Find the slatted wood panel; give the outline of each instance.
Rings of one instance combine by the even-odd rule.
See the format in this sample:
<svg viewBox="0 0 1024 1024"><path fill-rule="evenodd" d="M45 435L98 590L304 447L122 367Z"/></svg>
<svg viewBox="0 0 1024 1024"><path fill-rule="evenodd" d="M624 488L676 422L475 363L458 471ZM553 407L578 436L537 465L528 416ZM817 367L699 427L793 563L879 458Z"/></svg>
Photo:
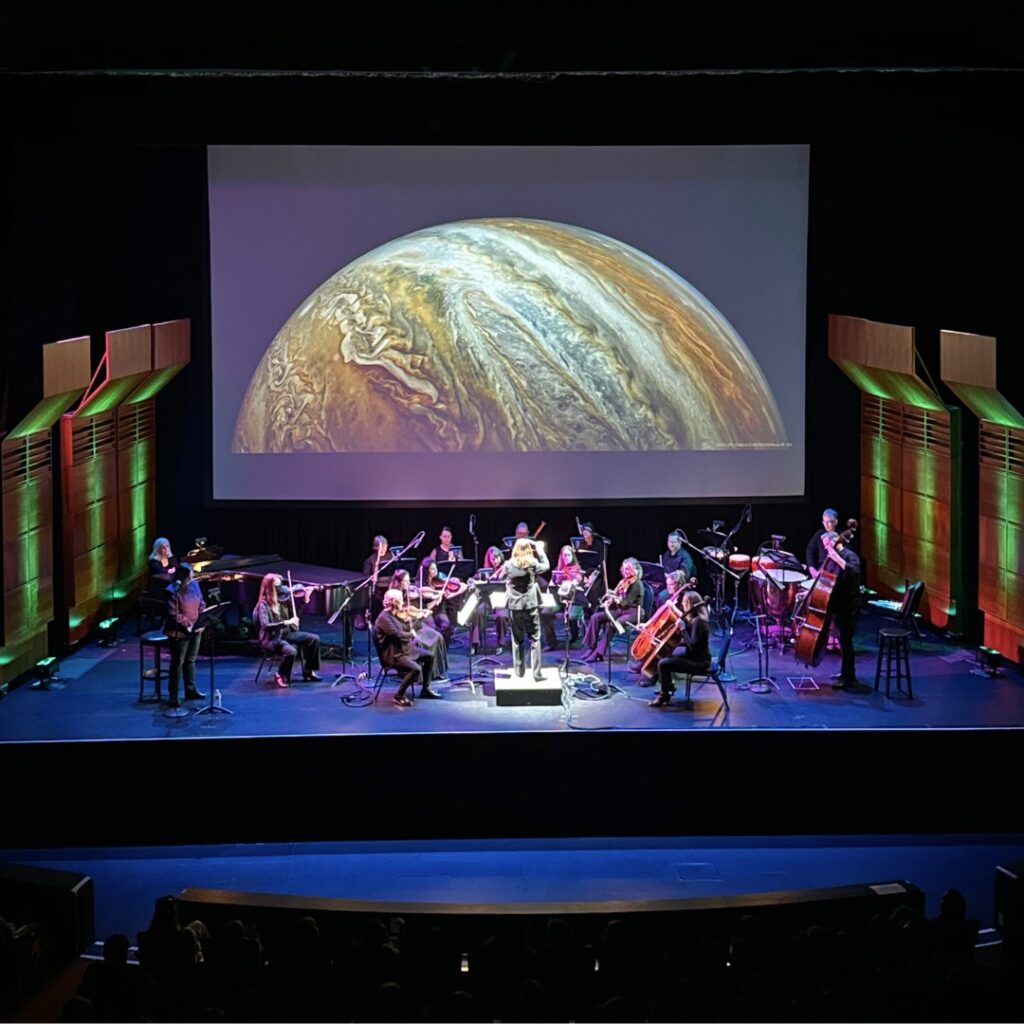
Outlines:
<svg viewBox="0 0 1024 1024"><path fill-rule="evenodd" d="M110 608L119 571L116 412L111 410L85 416L66 414L61 418L63 514L63 541L66 603L68 612L68 641L73 644L83 639Z"/></svg>
<svg viewBox="0 0 1024 1024"><path fill-rule="evenodd" d="M1024 430L981 420L979 426L979 607L985 616L985 643L1015 661L1019 661L1024 640Z"/></svg>
<svg viewBox="0 0 1024 1024"><path fill-rule="evenodd" d="M861 549L868 564L868 582L884 597L899 600L908 581L923 580L926 586L921 612L937 627L947 626L953 601L952 559L953 539L951 422L949 411L930 410L885 399L863 392L862 397L861 440Z"/></svg>
<svg viewBox="0 0 1024 1024"><path fill-rule="evenodd" d="M119 564L118 595L124 602L135 597L145 585L149 545L156 532L155 401L151 400L119 407L117 411L117 476Z"/></svg>
<svg viewBox="0 0 1024 1024"><path fill-rule="evenodd" d="M4 440L2 447L2 474L3 541L0 562L2 566L2 615L0 619L0 681L9 682L46 653L48 626L53 617L52 448L49 428Z"/></svg>

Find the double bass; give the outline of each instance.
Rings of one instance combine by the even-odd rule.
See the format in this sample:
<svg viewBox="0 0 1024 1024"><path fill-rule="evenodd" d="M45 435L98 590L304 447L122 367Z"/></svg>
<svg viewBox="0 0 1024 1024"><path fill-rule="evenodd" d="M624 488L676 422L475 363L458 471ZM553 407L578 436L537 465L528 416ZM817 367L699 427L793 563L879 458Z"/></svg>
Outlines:
<svg viewBox="0 0 1024 1024"><path fill-rule="evenodd" d="M825 653L834 611L832 603L833 592L842 569L833 548L829 548L825 562L807 596L804 606L805 618L796 635L794 655L797 661L810 667L818 667ZM847 519L847 528L838 535L837 543L848 544L852 539L858 526L857 519Z"/></svg>
<svg viewBox="0 0 1024 1024"><path fill-rule="evenodd" d="M631 656L636 660L642 662L641 671L646 675L649 666L675 636L681 627L687 613L682 612L677 603L687 591L697 588L697 578L691 578L678 591L662 604L646 623L642 625L631 647ZM704 605L704 601L691 608L691 612Z"/></svg>

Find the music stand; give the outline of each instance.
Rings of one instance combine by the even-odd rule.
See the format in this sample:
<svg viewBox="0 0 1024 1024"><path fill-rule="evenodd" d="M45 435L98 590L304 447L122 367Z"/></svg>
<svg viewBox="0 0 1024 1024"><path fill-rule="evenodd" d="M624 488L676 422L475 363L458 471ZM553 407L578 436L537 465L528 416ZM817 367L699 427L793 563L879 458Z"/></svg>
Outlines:
<svg viewBox="0 0 1024 1024"><path fill-rule="evenodd" d="M600 568L601 564L601 557L598 551L591 549L577 549L576 553L578 563L583 571L587 573Z"/></svg>
<svg viewBox="0 0 1024 1024"><path fill-rule="evenodd" d="M773 688L778 689L777 685L770 674L769 663L769 645L764 642L761 628L762 624L760 620L767 618L766 614L761 613L750 616L755 622L757 631L758 647L758 677L746 684L737 684L737 688L748 689L752 692L762 694L770 693Z"/></svg>
<svg viewBox="0 0 1024 1024"><path fill-rule="evenodd" d="M210 676L209 685L209 704L193 711L194 716L210 713L221 713L234 714L230 709L215 703L216 695L214 673L216 629L225 611L232 602L226 601L206 608L201 613L190 632L194 633L200 628L204 629L208 625L213 626L208 634L210 643L209 658Z"/></svg>
<svg viewBox="0 0 1024 1024"><path fill-rule="evenodd" d="M352 637L351 610L350 606L375 577L371 576L354 588L342 585L346 595L340 606L327 620L329 625L333 624L342 615L343 625L342 630L343 636ZM330 684L330 689L345 681L357 679L356 675L345 671L350 661L349 654L355 653L343 644L342 673L336 674L334 679ZM373 601L368 601L367 610L371 609ZM371 626L367 621L367 630ZM352 664L356 665L353 657Z"/></svg>
<svg viewBox="0 0 1024 1024"><path fill-rule="evenodd" d="M639 561L643 571L643 581L650 583L657 588L658 591L666 587L666 570L659 562Z"/></svg>

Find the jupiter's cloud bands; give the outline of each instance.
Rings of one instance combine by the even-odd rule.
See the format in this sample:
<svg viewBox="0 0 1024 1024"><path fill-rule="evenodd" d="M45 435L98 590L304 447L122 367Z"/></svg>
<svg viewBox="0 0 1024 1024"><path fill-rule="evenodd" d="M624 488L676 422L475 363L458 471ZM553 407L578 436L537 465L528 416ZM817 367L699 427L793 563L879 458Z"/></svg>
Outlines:
<svg viewBox="0 0 1024 1024"><path fill-rule="evenodd" d="M348 264L316 289L289 318L268 347L251 380L237 420L234 442L236 452L510 452L770 448L788 444L776 403L755 358L724 316L685 280L649 256L607 236L573 226L535 220L494 218L442 224L395 239Z"/></svg>

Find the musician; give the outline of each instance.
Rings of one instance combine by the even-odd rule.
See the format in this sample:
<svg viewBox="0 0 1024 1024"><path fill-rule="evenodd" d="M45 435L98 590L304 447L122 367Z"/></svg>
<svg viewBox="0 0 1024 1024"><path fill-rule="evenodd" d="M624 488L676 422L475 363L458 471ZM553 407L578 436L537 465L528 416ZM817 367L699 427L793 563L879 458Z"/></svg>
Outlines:
<svg viewBox="0 0 1024 1024"><path fill-rule="evenodd" d="M486 550L481 570L476 574L476 578L483 580L496 580L503 579L507 564L501 550L494 545ZM470 635L472 655L475 656L486 635L486 610L491 607L489 600L481 600L475 613ZM506 639L507 608L493 608L497 644L496 655L501 656Z"/></svg>
<svg viewBox="0 0 1024 1024"><path fill-rule="evenodd" d="M382 535L378 535L373 538L373 550L363 563L362 572L364 577L369 578L377 571L378 576L374 591L370 598L371 603L369 617L369 621L375 621L377 616L383 607L383 595L388 588L388 576L380 571L390 560L388 539Z"/></svg>
<svg viewBox="0 0 1024 1024"><path fill-rule="evenodd" d="M586 662L601 661L607 653L610 639L609 619L613 618L620 622L638 622L643 600L642 567L637 559L630 557L623 561L620 570L621 578L615 589L606 594L602 601L602 608L591 615L583 642L587 650L581 659Z"/></svg>
<svg viewBox="0 0 1024 1024"><path fill-rule="evenodd" d="M253 619L259 630L260 647L268 653L284 655L275 678L279 687L291 686L291 674L296 655L300 656L304 681L320 681L320 639L317 634L300 630L298 616L287 616L284 603L292 600L293 594L283 584L282 577L275 573L267 573L260 584L259 600L253 613ZM306 589L304 598L308 601L312 592ZM294 591L298 593L300 588L296 587Z"/></svg>
<svg viewBox="0 0 1024 1024"><path fill-rule="evenodd" d="M684 643L675 647L670 654L657 660L657 672L661 692L649 703L650 707L664 707L668 705L674 692L673 673L699 675L710 671L711 659L709 643L710 629L706 604L697 592L690 590L683 595L682 604L684 619L680 626L680 633Z"/></svg>
<svg viewBox="0 0 1024 1024"><path fill-rule="evenodd" d="M666 604L671 602L680 609L682 598L687 589L696 583L691 584L692 577L687 577L683 571L677 570L667 574L666 579L667 588L654 615ZM638 661L630 664L627 670L631 673L643 673L638 685L645 687L654 685L657 680L657 658L648 665L645 673L642 662ZM670 646L667 641L663 648L666 654L671 650Z"/></svg>
<svg viewBox="0 0 1024 1024"><path fill-rule="evenodd" d="M443 634L430 623L424 620L429 616L424 615L419 607L420 593L412 588L409 572L403 569L397 569L391 579L391 588L399 591L402 596L402 604L396 611L397 616L411 627L416 636L417 646L432 657L432 675L427 678L428 688L431 681L447 681L447 645ZM425 695L430 699L440 695L429 692Z"/></svg>
<svg viewBox="0 0 1024 1024"><path fill-rule="evenodd" d="M444 635L446 645L450 643L454 632L455 602L467 589L466 584L451 575L450 568L442 575L437 562L432 558L428 557L422 560L424 597L434 608L426 621Z"/></svg>
<svg viewBox="0 0 1024 1024"><path fill-rule="evenodd" d="M835 675L834 689L855 688L862 686L856 678L854 640L860 595L860 557L847 546L841 535L832 530L823 533L821 539L827 553L838 572L829 603L838 630L842 659L840 672Z"/></svg>
<svg viewBox="0 0 1024 1024"><path fill-rule="evenodd" d="M514 544L511 557L504 572L506 583L507 607L512 633L513 667L516 676L522 678L525 673L525 651L527 634L531 640L531 666L535 680L542 681L541 660L540 589L537 578L539 574L548 571L550 566L541 544L526 537L519 537Z"/></svg>
<svg viewBox="0 0 1024 1024"><path fill-rule="evenodd" d="M578 547L577 551L592 551L597 553L599 563L603 562L605 557L606 547L603 537L595 533L593 524L590 522L583 522L581 526L582 539Z"/></svg>
<svg viewBox="0 0 1024 1024"><path fill-rule="evenodd" d="M163 537L158 537L154 542L148 562L149 583L146 596L162 602L165 596L164 591L168 582L173 580L178 561L172 552L169 540Z"/></svg>
<svg viewBox="0 0 1024 1024"><path fill-rule="evenodd" d="M574 549L570 543L561 548L556 565L552 573L552 586L561 589L563 584L574 584L577 589L582 589L586 581ZM571 642L579 642L579 624L584 618L584 606L575 600L575 591L568 591L573 600L569 607L568 626ZM545 628L546 644L550 650L556 646L553 624L553 619L542 615L542 624Z"/></svg>
<svg viewBox="0 0 1024 1024"><path fill-rule="evenodd" d="M195 686L195 664L201 639L202 629L192 632L195 624L206 605L198 582L193 579L191 564L182 561L177 567L173 581L165 588L167 614L164 629L170 644L169 702L172 707L179 707L178 692L179 675L184 677L184 696L186 700L200 700L206 696Z"/></svg>
<svg viewBox="0 0 1024 1024"><path fill-rule="evenodd" d="M399 613L405 602L402 590L390 589L384 594L382 611L375 620L375 635L381 664L404 672L400 685L393 698L394 703L402 707L409 707L413 704L404 694L418 683L421 687L421 696L429 699L440 696L429 689L429 681L433 673L432 656L416 644L417 636L406 621L399 617Z"/></svg>
<svg viewBox="0 0 1024 1024"><path fill-rule="evenodd" d="M453 535L450 526L443 526L439 536L439 545L433 549L428 557L435 561L455 561L457 557L457 552L453 549L452 542Z"/></svg>
<svg viewBox="0 0 1024 1024"><path fill-rule="evenodd" d="M668 574L677 571L681 571L687 581L696 575L694 562L692 557L683 545L683 535L680 530L675 529L667 535L667 551L661 554L659 561L666 572L666 581ZM659 598L663 603L671 595L667 587L659 594Z"/></svg>
<svg viewBox="0 0 1024 1024"><path fill-rule="evenodd" d="M805 563L812 578L818 576L826 558L826 549L823 539L824 533L835 532L839 521L838 512L832 508L826 508L822 515L822 528L816 531L807 544L805 556Z"/></svg>

